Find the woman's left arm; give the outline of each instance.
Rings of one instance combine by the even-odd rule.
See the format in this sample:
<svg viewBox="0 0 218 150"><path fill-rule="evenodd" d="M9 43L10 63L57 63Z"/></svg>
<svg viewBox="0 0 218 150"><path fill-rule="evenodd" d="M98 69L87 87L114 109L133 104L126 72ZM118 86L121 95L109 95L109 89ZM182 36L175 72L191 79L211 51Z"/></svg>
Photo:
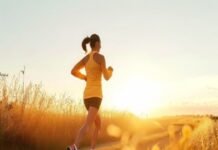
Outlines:
<svg viewBox="0 0 218 150"><path fill-rule="evenodd" d="M84 59L85 61L85 57L77 63L73 68L71 71L71 74L76 77L82 80L85 80L86 82L87 78L86 75L83 74L79 71L85 66Z"/></svg>

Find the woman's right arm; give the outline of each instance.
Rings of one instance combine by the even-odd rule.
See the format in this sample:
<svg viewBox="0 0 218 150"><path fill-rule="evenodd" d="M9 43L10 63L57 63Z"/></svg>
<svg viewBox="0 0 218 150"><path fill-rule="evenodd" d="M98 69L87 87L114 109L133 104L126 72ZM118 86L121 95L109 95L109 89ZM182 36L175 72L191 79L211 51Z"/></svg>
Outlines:
<svg viewBox="0 0 218 150"><path fill-rule="evenodd" d="M109 80L111 77L113 72L113 68L111 67L106 68L106 63L105 58L102 54L101 57L101 63L100 63L103 75L105 79L105 80Z"/></svg>
<svg viewBox="0 0 218 150"><path fill-rule="evenodd" d="M86 75L85 75L79 71L81 70L81 69L85 67L85 63L83 62L85 62L87 57L85 57L81 60L72 68L71 73L72 75L78 78L86 81L87 79Z"/></svg>

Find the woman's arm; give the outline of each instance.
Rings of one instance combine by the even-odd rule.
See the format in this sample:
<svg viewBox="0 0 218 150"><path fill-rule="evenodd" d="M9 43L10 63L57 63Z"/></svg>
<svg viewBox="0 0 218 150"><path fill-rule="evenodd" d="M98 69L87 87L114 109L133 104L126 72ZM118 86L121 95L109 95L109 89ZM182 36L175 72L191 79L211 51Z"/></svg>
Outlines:
<svg viewBox="0 0 218 150"><path fill-rule="evenodd" d="M111 77L113 72L113 68L112 67L108 67L108 70L106 67L106 63L105 59L103 55L101 55L101 63L100 63L103 75L105 79L105 80L109 80Z"/></svg>
<svg viewBox="0 0 218 150"><path fill-rule="evenodd" d="M85 57L77 63L73 68L71 71L71 74L76 77L82 80L85 80L86 82L87 78L86 75L82 74L80 71L85 65L85 63L84 62L86 57Z"/></svg>

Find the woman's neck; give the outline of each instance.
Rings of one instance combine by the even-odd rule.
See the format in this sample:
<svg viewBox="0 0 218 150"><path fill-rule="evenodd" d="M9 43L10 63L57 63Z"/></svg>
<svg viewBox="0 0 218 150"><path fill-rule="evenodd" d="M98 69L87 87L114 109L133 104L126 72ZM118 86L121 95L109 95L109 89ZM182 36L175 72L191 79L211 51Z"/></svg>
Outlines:
<svg viewBox="0 0 218 150"><path fill-rule="evenodd" d="M94 49L92 49L92 52L100 52L98 50Z"/></svg>

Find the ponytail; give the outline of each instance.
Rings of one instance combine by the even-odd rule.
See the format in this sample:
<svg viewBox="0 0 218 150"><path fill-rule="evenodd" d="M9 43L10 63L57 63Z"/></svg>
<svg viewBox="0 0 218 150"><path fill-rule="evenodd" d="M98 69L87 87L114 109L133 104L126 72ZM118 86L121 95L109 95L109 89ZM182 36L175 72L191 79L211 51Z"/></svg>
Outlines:
<svg viewBox="0 0 218 150"><path fill-rule="evenodd" d="M82 43L82 47L85 52L87 52L86 44L90 43L91 39L88 37L87 37L83 39Z"/></svg>
<svg viewBox="0 0 218 150"><path fill-rule="evenodd" d="M100 42L100 37L96 34L92 34L89 38L87 35L87 37L83 39L82 43L82 47L85 52L87 52L86 44L90 43L90 47L93 48L94 47L96 42Z"/></svg>

